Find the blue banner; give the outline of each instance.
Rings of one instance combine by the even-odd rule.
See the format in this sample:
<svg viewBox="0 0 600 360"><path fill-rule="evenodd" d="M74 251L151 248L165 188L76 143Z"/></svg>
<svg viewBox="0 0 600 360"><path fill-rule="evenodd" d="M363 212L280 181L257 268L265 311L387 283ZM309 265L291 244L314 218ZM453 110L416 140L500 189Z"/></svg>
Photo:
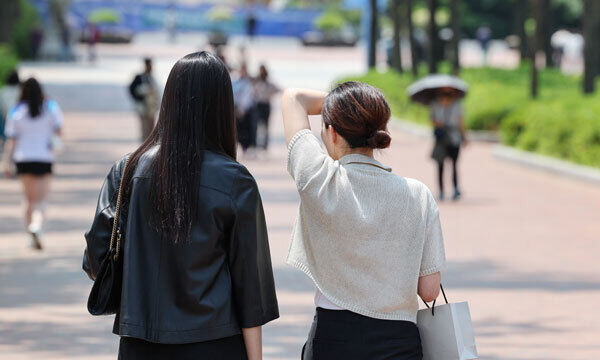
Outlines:
<svg viewBox="0 0 600 360"><path fill-rule="evenodd" d="M250 12L249 8L238 6L225 6L209 4L189 5L169 5L168 2L160 3L145 1L87 0L72 0L69 9L69 18L72 26L78 29L83 29L86 25L88 17L93 11L110 9L119 15L119 21L117 25L135 32L146 31L154 31L166 29L170 19L174 19L177 31L210 31L218 29L231 34L240 34L246 32L246 25ZM289 9L275 10L262 6L255 5L252 9L252 15L256 20L255 35L285 36L299 36L308 31L314 30L314 20L321 14L322 10L308 9ZM217 21L211 20L211 12L215 6L225 10L230 14L229 19ZM47 0L30 0L39 10L43 18L48 18Z"/></svg>

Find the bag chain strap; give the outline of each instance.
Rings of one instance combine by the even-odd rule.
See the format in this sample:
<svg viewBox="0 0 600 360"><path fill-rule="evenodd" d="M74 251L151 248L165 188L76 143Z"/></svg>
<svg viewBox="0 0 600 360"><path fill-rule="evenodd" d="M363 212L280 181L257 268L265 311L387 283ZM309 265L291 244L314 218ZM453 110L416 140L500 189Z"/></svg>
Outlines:
<svg viewBox="0 0 600 360"><path fill-rule="evenodd" d="M122 177L120 183L115 212L112 229L110 242L109 251L115 249L114 258L115 262L118 258L121 244L121 239L122 235L120 230L118 227L119 217L122 199L122 195L124 184L124 175L127 169L127 167L130 158L127 158L124 168ZM115 243L116 238L116 248L114 247Z"/></svg>

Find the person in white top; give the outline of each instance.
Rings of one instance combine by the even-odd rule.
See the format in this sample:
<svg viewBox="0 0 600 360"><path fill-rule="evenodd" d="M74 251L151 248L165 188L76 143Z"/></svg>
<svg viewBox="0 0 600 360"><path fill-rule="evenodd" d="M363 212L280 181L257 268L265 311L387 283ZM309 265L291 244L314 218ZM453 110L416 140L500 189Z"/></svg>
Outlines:
<svg viewBox="0 0 600 360"><path fill-rule="evenodd" d="M40 238L44 216L45 200L49 192L52 173L52 166L55 160L53 149L60 134L63 122L62 114L58 105L55 101L45 99L41 86L37 80L30 78L23 85L19 103L8 114L5 132L7 139L4 150L4 172L7 177L11 177L15 171L22 183L26 202L25 225L32 238L32 246L39 251L42 247Z"/></svg>
<svg viewBox="0 0 600 360"><path fill-rule="evenodd" d="M271 112L271 98L280 91L279 87L270 81L269 74L265 65L261 64L259 68L259 74L254 83L254 95L258 128L262 134L259 138L257 135L257 146L265 150L267 150L269 142L269 120Z"/></svg>
<svg viewBox="0 0 600 360"><path fill-rule="evenodd" d="M390 169L374 159L374 149L386 149L392 141L387 127L391 112L383 94L372 86L357 82L347 82L339 85L328 94L320 91L288 89L283 92L282 105L285 134L288 145L288 170L296 185L300 196L300 204L287 262L306 273L317 287L315 299L316 315L303 351L302 360L338 359L401 360L416 360L422 358L421 342L416 323L419 296L425 301L433 301L439 293L441 277L440 272L446 262L438 208L429 189L422 182L393 174ZM308 115L320 115L322 119L321 135L326 151L310 130Z"/></svg>

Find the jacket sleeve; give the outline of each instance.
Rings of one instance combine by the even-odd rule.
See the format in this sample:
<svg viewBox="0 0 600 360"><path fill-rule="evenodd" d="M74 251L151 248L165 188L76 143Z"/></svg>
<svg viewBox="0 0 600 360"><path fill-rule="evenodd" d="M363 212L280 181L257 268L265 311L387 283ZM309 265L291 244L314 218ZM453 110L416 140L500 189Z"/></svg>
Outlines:
<svg viewBox="0 0 600 360"><path fill-rule="evenodd" d="M233 297L237 317L242 328L249 328L262 325L279 317L266 225L262 203L256 182L246 169L243 169L239 175L232 193L232 198L235 214L234 224L230 240L228 258L231 276Z"/></svg>
<svg viewBox="0 0 600 360"><path fill-rule="evenodd" d="M113 166L106 178L100 192L95 216L90 229L85 235L87 245L83 257L83 269L88 275L94 281L101 263L108 251L110 244L110 239L115 212L116 201L121 178L122 166L122 160Z"/></svg>

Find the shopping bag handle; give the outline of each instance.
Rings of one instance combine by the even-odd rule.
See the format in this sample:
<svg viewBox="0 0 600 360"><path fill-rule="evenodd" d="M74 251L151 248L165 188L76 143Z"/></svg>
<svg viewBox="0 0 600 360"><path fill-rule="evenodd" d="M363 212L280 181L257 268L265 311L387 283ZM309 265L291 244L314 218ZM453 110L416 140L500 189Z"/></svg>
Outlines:
<svg viewBox="0 0 600 360"><path fill-rule="evenodd" d="M434 300L431 307L423 300L424 303L429 310L430 307L432 314L432 316L434 316L434 312L435 304L437 299L434 299ZM448 301L445 292L441 283L440 284L440 288L444 298L446 304L448 304Z"/></svg>

